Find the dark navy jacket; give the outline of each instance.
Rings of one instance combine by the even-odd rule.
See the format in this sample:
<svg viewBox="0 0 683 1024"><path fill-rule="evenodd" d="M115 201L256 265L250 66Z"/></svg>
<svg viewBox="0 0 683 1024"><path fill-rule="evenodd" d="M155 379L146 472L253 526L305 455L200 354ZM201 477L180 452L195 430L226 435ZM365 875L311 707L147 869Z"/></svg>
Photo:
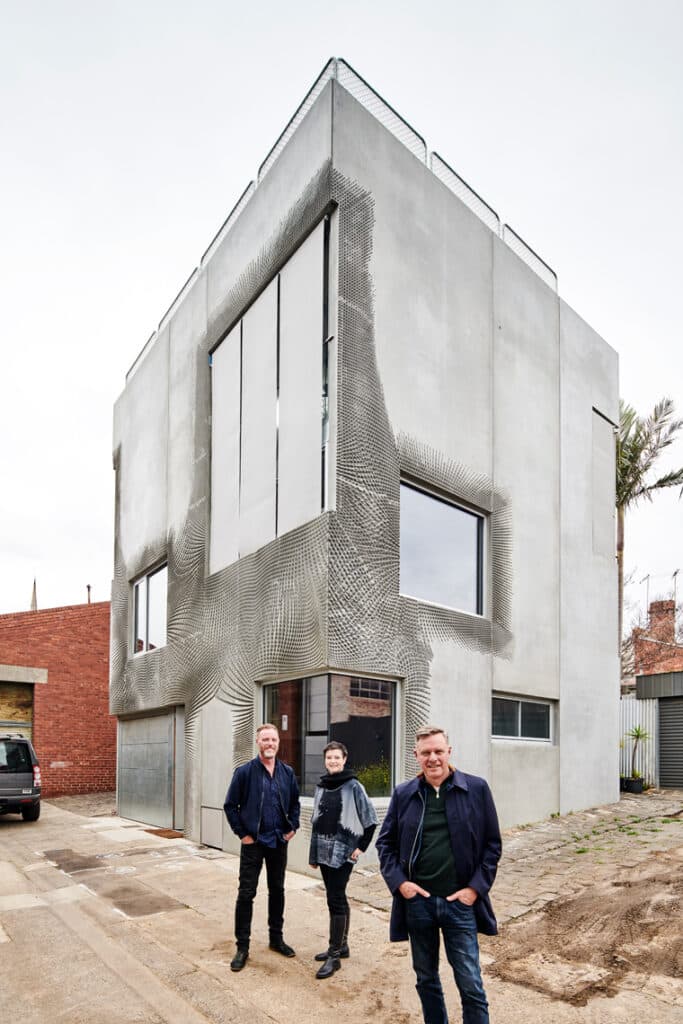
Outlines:
<svg viewBox="0 0 683 1024"><path fill-rule="evenodd" d="M497 815L491 792L484 779L455 770L444 783L447 821L457 877L479 894L474 906L478 931L492 935L497 933L497 924L488 894L495 878L502 847ZM419 776L395 788L376 843L382 875L393 896L390 932L390 941L402 941L408 938L405 910L405 900L398 890L403 881L412 880L412 872L420 850L425 807L424 780Z"/></svg>
<svg viewBox="0 0 683 1024"><path fill-rule="evenodd" d="M241 839L248 835L256 840L260 826L266 768L257 757L236 769L231 781L224 804L224 810L232 831ZM277 786L282 812L289 831L298 831L300 809L298 784L292 768L276 758L273 778Z"/></svg>

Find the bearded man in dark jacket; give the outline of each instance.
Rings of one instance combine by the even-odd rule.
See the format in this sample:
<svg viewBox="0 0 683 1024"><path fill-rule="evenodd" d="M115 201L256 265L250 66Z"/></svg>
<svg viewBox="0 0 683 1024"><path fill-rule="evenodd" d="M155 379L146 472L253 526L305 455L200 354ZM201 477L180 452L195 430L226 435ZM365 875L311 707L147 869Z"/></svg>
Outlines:
<svg viewBox="0 0 683 1024"><path fill-rule="evenodd" d="M241 971L248 960L253 906L261 870L265 862L268 887L269 948L287 957L295 957L295 951L283 939L283 927L285 898L284 887L288 845L299 826L300 805L298 784L292 768L277 758L279 735L277 728L267 722L256 729L257 757L235 771L225 799L224 810L231 829L241 840L239 886L235 912L235 931L237 950L230 967L234 971Z"/></svg>

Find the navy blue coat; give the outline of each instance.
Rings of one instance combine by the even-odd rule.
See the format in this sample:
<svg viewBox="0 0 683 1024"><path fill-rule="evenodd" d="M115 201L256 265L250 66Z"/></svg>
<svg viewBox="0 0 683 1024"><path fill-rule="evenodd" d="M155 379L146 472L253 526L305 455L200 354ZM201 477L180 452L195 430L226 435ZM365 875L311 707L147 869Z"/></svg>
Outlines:
<svg viewBox="0 0 683 1024"><path fill-rule="evenodd" d="M262 803L266 769L257 756L235 771L226 795L224 810L232 831L241 839L248 835L256 841L261 821ZM300 804L298 784L292 768L276 758L274 776L279 796L281 809L289 831L296 831L299 827Z"/></svg>
<svg viewBox="0 0 683 1024"><path fill-rule="evenodd" d="M479 894L474 906L478 931L492 935L497 933L497 924L489 897L489 891L494 881L502 847L497 815L491 792L484 779L455 770L445 783L446 814L457 877ZM398 890L403 881L410 880L419 853L426 800L423 779L419 776L396 787L376 843L382 875L393 896L390 932L390 941L405 941L408 937L405 910L405 900Z"/></svg>

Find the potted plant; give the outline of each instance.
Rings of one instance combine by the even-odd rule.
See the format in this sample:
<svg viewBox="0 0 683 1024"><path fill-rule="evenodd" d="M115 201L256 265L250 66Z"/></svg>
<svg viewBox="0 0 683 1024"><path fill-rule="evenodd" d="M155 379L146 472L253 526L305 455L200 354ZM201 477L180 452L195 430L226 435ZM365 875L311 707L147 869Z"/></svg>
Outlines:
<svg viewBox="0 0 683 1024"><path fill-rule="evenodd" d="M630 777L623 778L623 787L626 792L635 793L643 793L643 779L641 774L635 767L637 750L640 743L647 741L650 737L648 732L641 725L636 725L629 730L626 734L627 737L633 740L633 744L631 762L631 772Z"/></svg>

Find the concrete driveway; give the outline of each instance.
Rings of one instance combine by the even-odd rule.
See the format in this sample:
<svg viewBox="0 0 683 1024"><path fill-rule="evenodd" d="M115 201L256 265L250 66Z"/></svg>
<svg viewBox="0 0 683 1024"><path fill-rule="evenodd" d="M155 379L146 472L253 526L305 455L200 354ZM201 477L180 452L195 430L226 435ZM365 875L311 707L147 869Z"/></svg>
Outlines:
<svg viewBox="0 0 683 1024"><path fill-rule="evenodd" d="M250 962L241 974L231 974L233 908L237 883L237 858L114 816L112 794L45 801L38 823L0 817L0 946L2 1019L73 1024L260 1022L334 1024L365 1021L416 1024L421 1020L406 944L388 944L387 894L374 868L361 865L352 878L353 913L350 958L331 980L315 981L313 955L326 946L326 910L322 889L312 877L288 874L285 937L298 951L291 961L268 950L263 887L257 898ZM499 875L493 893L502 935L481 943L492 1021L521 1024L532 1021L583 1024L671 1024L683 1021L683 929L680 902L683 867L683 792L661 791L623 798L619 803L507 832ZM459 1004L450 978L445 983L453 1021L460 1019Z"/></svg>

